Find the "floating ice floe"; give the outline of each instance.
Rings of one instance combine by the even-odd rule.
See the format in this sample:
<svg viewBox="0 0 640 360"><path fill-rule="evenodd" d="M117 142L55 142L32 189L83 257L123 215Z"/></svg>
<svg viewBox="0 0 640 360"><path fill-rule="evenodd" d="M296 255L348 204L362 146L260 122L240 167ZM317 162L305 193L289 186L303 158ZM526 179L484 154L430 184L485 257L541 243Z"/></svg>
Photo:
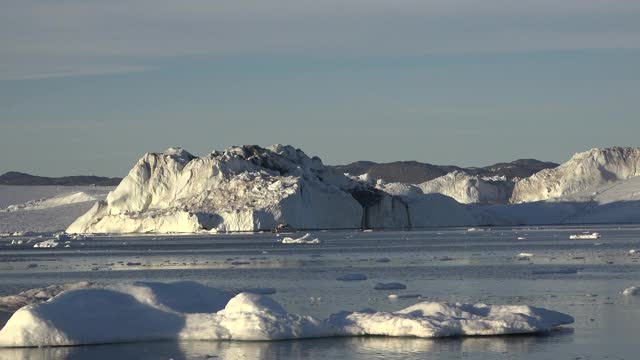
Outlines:
<svg viewBox="0 0 640 360"><path fill-rule="evenodd" d="M628 254L632 255L637 253L637 250L633 249L632 249L628 251Z"/></svg>
<svg viewBox="0 0 640 360"><path fill-rule="evenodd" d="M224 291L189 282L171 284L155 283L124 284L72 290L63 292L47 302L25 306L14 313L0 332L0 346L9 347L61 346L161 340L274 340L337 336L360 336L369 335L421 337L425 338L468 335L496 335L547 332L561 325L574 323L573 317L559 312L522 305L498 305L422 302L396 312L378 312L372 311L354 312L342 311L322 320L310 316L288 313L279 303L264 295L241 293L233 297Z"/></svg>
<svg viewBox="0 0 640 360"><path fill-rule="evenodd" d="M341 281L362 281L367 280L367 276L363 274L355 273L348 273L350 274L345 274L340 276L336 278L336 280Z"/></svg>
<svg viewBox="0 0 640 360"><path fill-rule="evenodd" d="M626 296L636 296L640 295L640 287L636 286L632 286L632 287L627 288L624 290L623 290L622 294Z"/></svg>
<svg viewBox="0 0 640 360"><path fill-rule="evenodd" d="M280 242L280 243L285 244L319 244L320 240L317 238L312 239L310 234L308 233L303 236L299 238L284 237Z"/></svg>
<svg viewBox="0 0 640 360"><path fill-rule="evenodd" d="M526 240L526 237L517 237L517 240Z"/></svg>
<svg viewBox="0 0 640 360"><path fill-rule="evenodd" d="M390 300L405 299L411 299L423 297L419 294L391 294L387 296Z"/></svg>
<svg viewBox="0 0 640 360"><path fill-rule="evenodd" d="M374 287L375 290L401 290L406 289L406 285L401 283L393 282L391 283L377 283Z"/></svg>
<svg viewBox="0 0 640 360"><path fill-rule="evenodd" d="M54 248L59 246L61 244L55 239L50 239L40 242L37 243L32 246L35 248Z"/></svg>
<svg viewBox="0 0 640 360"><path fill-rule="evenodd" d="M529 258L534 256L534 255L530 253L526 253L522 252L523 253L519 253L518 256L520 258Z"/></svg>
<svg viewBox="0 0 640 360"><path fill-rule="evenodd" d="M569 236L569 239L598 239L602 236L599 233L595 232L588 234L573 234Z"/></svg>

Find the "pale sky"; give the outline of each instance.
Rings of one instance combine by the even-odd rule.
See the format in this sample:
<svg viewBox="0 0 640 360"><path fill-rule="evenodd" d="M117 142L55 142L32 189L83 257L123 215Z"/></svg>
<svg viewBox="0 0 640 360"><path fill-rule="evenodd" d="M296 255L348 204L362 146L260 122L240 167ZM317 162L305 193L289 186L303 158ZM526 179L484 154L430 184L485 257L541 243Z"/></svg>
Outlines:
<svg viewBox="0 0 640 360"><path fill-rule="evenodd" d="M575 152L606 146L639 146L640 118L640 0L423 0L365 1L109 0L0 0L0 173L11 170L54 176L77 174L123 176L142 154L178 145L200 156L232 145L286 143L302 148L307 154L320 156L328 165L366 159L376 161L413 160L475 167L523 157L562 162Z"/></svg>

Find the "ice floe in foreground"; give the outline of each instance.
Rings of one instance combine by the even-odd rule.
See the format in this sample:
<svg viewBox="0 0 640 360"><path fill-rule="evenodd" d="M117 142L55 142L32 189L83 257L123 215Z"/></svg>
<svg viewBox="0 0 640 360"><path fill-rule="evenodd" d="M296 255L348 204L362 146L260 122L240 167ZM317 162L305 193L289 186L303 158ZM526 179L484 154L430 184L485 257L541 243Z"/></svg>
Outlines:
<svg viewBox="0 0 640 360"><path fill-rule="evenodd" d="M573 323L574 319L569 315L545 309L521 305L450 304L446 303L422 302L396 312L380 312L370 311L337 313L324 320L308 316L289 313L278 303L269 297L257 294L241 293L232 297L229 293L192 282L173 283L140 283L113 285L64 291L47 302L28 305L15 312L0 333L0 347L56 346L162 340L271 340L337 336L379 335L392 336L437 337L467 335L495 335L546 332L560 325Z"/></svg>

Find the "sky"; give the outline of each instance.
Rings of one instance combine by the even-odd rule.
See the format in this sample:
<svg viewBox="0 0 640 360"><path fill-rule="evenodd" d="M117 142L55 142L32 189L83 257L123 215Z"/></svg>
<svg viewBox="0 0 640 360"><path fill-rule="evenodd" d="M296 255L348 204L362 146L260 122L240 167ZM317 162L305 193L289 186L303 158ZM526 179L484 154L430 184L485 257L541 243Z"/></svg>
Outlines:
<svg viewBox="0 0 640 360"><path fill-rule="evenodd" d="M386 0L259 1L215 0L0 0L0 172L20 171L49 176L80 174L124 176L141 155L178 145L199 156L234 145L283 143L302 148L307 154L320 156L326 164L343 164L358 160L386 161L415 160L437 164L479 166L522 158L564 162L574 153L595 147L640 146L640 1L634 0Z"/></svg>

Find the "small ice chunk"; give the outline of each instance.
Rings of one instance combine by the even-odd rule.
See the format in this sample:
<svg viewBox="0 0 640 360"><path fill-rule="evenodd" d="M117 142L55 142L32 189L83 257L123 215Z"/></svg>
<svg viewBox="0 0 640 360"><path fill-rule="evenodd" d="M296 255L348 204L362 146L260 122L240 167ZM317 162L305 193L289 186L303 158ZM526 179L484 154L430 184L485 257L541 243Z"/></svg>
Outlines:
<svg viewBox="0 0 640 360"><path fill-rule="evenodd" d="M633 249L632 249L628 251L628 254L636 254L637 252L637 250Z"/></svg>
<svg viewBox="0 0 640 360"><path fill-rule="evenodd" d="M517 240L526 240L526 237L524 237L520 236L522 237L517 237Z"/></svg>
<svg viewBox="0 0 640 360"><path fill-rule="evenodd" d="M64 232L61 232L54 234L55 239L56 239L59 241L67 241L71 240L71 236L68 234Z"/></svg>
<svg viewBox="0 0 640 360"><path fill-rule="evenodd" d="M317 238L311 239L311 234L308 233L303 236L299 238L284 237L280 242L280 243L285 244L319 244L320 240Z"/></svg>
<svg viewBox="0 0 640 360"><path fill-rule="evenodd" d="M400 283L396 282L391 282L393 283L377 283L374 287L375 290L402 290L407 288L405 284Z"/></svg>
<svg viewBox="0 0 640 360"><path fill-rule="evenodd" d="M523 252L518 254L518 257L523 258L527 258L535 256L531 253L527 253Z"/></svg>
<svg viewBox="0 0 640 360"><path fill-rule="evenodd" d="M623 295L628 296L636 296L640 295L640 287L638 286L631 286L633 287L626 288L622 293Z"/></svg>
<svg viewBox="0 0 640 360"><path fill-rule="evenodd" d="M419 294L391 294L387 296L389 297L388 298L392 300L401 299L408 299L419 298L422 296Z"/></svg>
<svg viewBox="0 0 640 360"><path fill-rule="evenodd" d="M595 232L588 234L573 234L569 236L569 239L598 239L602 236L599 233Z"/></svg>
<svg viewBox="0 0 640 360"><path fill-rule="evenodd" d="M59 246L59 242L58 242L54 239L50 239L40 242L39 242L33 245L34 248L54 248Z"/></svg>
<svg viewBox="0 0 640 360"><path fill-rule="evenodd" d="M341 281L362 281L367 280L367 276L363 274L355 273L348 273L350 274L345 274L337 277L336 280Z"/></svg>

